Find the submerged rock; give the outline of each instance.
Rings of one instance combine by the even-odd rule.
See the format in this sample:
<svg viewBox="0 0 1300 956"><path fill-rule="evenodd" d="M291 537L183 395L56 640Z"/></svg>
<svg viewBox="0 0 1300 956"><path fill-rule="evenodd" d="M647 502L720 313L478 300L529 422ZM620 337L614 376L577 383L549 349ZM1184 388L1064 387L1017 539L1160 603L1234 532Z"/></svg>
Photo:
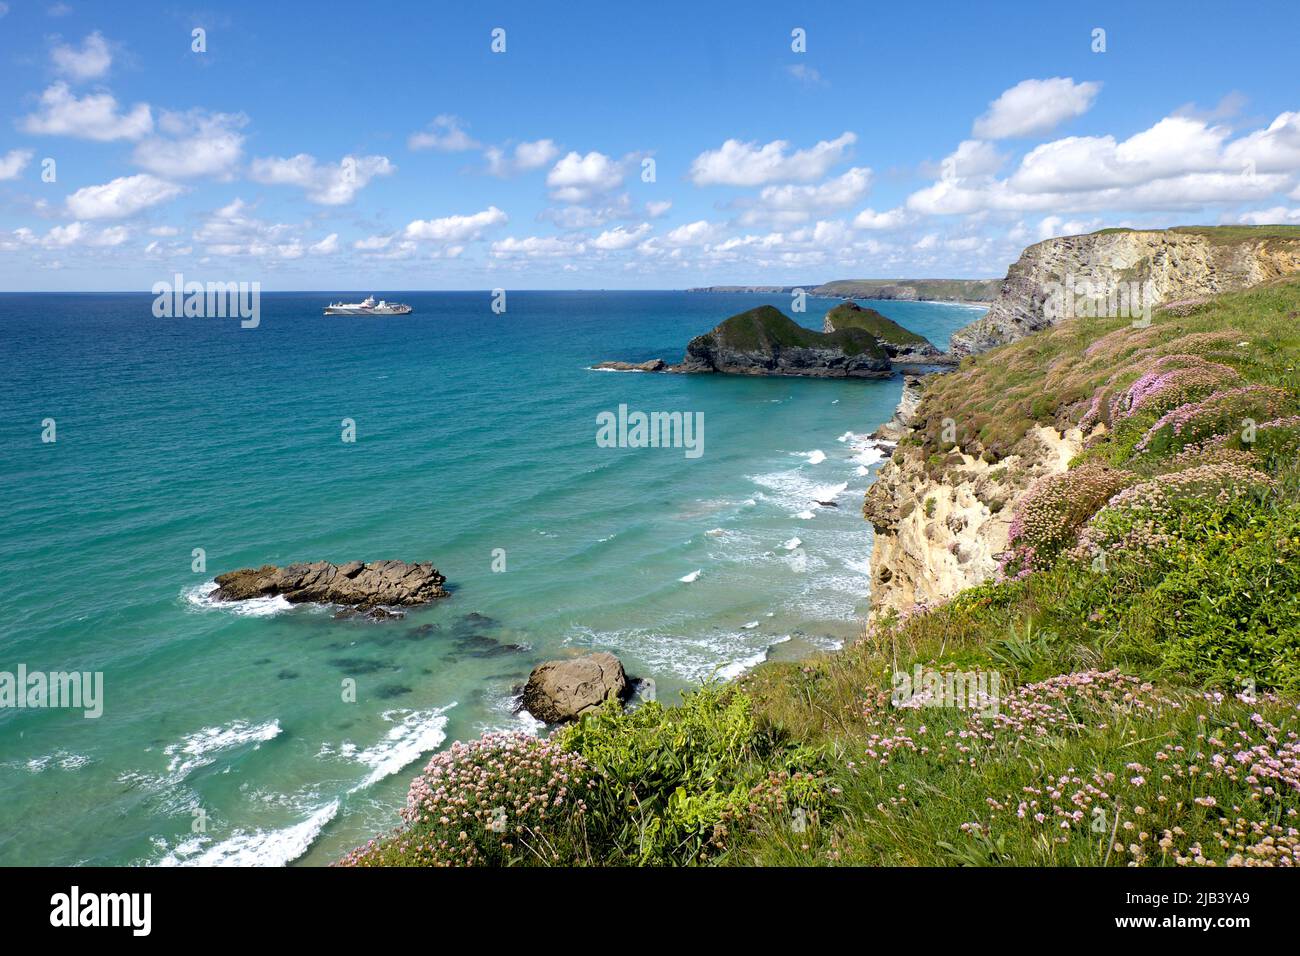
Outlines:
<svg viewBox="0 0 1300 956"><path fill-rule="evenodd" d="M550 724L572 720L600 706L608 699L624 700L631 694L631 686L621 663L615 656L607 652L598 652L583 657L545 662L535 667L522 691L522 706L535 718Z"/></svg>
<svg viewBox="0 0 1300 956"><path fill-rule="evenodd" d="M291 603L337 604L372 613L375 618L394 616L392 612L380 611L381 606L414 606L449 596L444 588L445 578L430 562L414 563L388 560L369 563L356 561L337 566L328 562L298 563L281 568L269 565L254 569L247 568L216 576L217 589L211 597L219 601L237 601L260 597L281 596Z"/></svg>

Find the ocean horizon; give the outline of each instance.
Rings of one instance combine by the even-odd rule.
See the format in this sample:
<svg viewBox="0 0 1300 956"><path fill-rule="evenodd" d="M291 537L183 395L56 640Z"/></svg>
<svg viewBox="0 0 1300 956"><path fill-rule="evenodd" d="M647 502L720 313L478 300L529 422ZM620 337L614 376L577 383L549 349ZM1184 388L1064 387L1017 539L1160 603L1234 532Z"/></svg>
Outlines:
<svg viewBox="0 0 1300 956"><path fill-rule="evenodd" d="M706 679L730 679L761 662L835 649L859 633L869 603L871 526L861 518L862 496L885 452L867 436L893 414L902 378L862 381L595 372L599 360L678 360L687 341L730 315L767 303L790 313L789 295L660 291L510 291L505 313L493 313L489 292L383 293L415 307L412 316L322 317L323 305L349 292L263 293L257 329L226 318L155 319L148 293L0 293L0 324L10 362L0 417L9 463L0 494L7 530L0 548L1 622L10 666L104 673L103 716L58 710L0 710L0 803L17 825L0 834L0 864L324 864L397 823L409 780L433 751L491 730L533 731L540 725L515 709L517 689L541 660L608 649L663 702ZM333 608L290 606L281 598L217 605L208 598L216 573L270 563L394 559L432 562L447 578L451 597L392 621L336 620ZM698 458L679 448L600 447L597 416L621 409L698 415L703 427ZM941 346L980 310L965 305L883 300L871 306ZM816 330L837 299L809 298L797 321ZM356 702L343 700L344 681L355 682ZM41 442L49 418L58 439Z"/></svg>

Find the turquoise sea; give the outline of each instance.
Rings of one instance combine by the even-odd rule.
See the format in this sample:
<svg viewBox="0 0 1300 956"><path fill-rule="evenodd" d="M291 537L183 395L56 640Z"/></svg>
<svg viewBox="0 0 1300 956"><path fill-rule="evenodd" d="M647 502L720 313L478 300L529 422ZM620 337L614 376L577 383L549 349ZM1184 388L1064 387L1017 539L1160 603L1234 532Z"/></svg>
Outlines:
<svg viewBox="0 0 1300 956"><path fill-rule="evenodd" d="M396 822L409 779L434 749L488 730L536 727L511 709L514 690L540 660L602 648L615 652L634 676L653 678L661 701L712 675L733 676L764 659L836 647L859 632L868 601L871 528L861 517L861 496L882 456L864 436L890 416L902 383L591 372L600 359L679 359L687 341L727 316L766 302L789 312L789 296L666 292L510 292L505 314L493 314L489 293L379 292L416 310L402 318L323 318L324 303L359 292L262 294L260 327L242 330L235 319L155 319L146 294L0 294L0 448L0 670L103 672L105 713L96 720L70 710L0 710L0 864L323 864ZM331 610L265 601L216 607L205 599L215 574L250 565L381 559L430 560L448 577L453 597L390 622L335 620ZM704 454L689 459L680 448L598 448L596 416L623 404L631 410L704 413ZM879 302L872 306L940 345L980 309L927 303ZM834 300L811 299L798 320L817 329ZM356 442L341 440L343 419L356 421ZM357 701L344 702L343 679L356 680ZM43 420L54 419L56 441L42 442Z"/></svg>

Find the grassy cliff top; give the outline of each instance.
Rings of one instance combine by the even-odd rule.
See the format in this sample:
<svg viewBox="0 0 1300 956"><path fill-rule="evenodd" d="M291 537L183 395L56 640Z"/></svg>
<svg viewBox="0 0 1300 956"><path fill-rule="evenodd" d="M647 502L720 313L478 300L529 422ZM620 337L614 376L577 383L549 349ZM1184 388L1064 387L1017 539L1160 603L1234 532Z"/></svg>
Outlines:
<svg viewBox="0 0 1300 956"><path fill-rule="evenodd" d="M1262 225L1183 226L1146 230L1123 227L1116 227L1099 230L1089 235L1107 235L1128 232L1167 232L1202 236L1216 244L1235 244L1240 242L1261 241L1273 239L1300 240L1300 225L1266 224Z"/></svg>
<svg viewBox="0 0 1300 956"><path fill-rule="evenodd" d="M865 330L881 341L893 345L902 346L930 344L926 338L909 330L875 310L862 307L852 302L846 302L836 306L828 312L826 318L835 329L858 328Z"/></svg>
<svg viewBox="0 0 1300 956"><path fill-rule="evenodd" d="M964 451L993 460L1009 455L1032 426L1054 424L1062 427L1079 419L1078 411L1102 386L1119 390L1138 378L1151 358L1190 352L1235 368L1244 376L1268 385L1294 386L1296 358L1300 351L1300 279L1275 281L1189 307L1169 306L1156 309L1149 328L1133 328L1129 318L1075 318L963 362L958 372L928 381L918 423L928 453L945 452L939 437L945 417L957 422L957 441Z"/></svg>
<svg viewBox="0 0 1300 956"><path fill-rule="evenodd" d="M849 328L830 333L822 333L803 327L774 307L764 305L726 319L704 338L710 340L713 345L741 351L768 351L774 348L838 348L848 355L868 354L883 358L887 356L874 335L862 328Z"/></svg>

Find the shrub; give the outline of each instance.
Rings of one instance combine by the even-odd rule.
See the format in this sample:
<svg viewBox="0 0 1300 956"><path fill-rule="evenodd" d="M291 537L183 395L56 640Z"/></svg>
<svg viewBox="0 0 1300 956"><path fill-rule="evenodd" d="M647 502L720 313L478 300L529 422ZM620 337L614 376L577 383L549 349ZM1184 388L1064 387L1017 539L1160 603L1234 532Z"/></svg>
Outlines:
<svg viewBox="0 0 1300 956"><path fill-rule="evenodd" d="M489 734L469 743L454 743L449 749L435 755L410 785L402 826L391 835L353 851L340 861L341 865L463 866L568 865L589 861L586 837L587 797L597 784L585 760L549 741L521 734Z"/></svg>
<svg viewBox="0 0 1300 956"><path fill-rule="evenodd" d="M580 754L601 780L590 800L589 822L600 841L618 859L645 864L667 864L696 861L710 853L714 827L744 802L757 772L751 766L757 744L756 726L749 696L725 685L706 685L672 709L653 701L627 712L610 705L558 733L562 746Z"/></svg>
<svg viewBox="0 0 1300 956"><path fill-rule="evenodd" d="M1266 421L1279 417L1293 402L1288 392L1271 386L1252 385L1216 392L1204 399L1183 404L1167 412L1151 426L1136 446L1136 452L1161 455L1176 452L1187 445L1242 428L1243 421Z"/></svg>
<svg viewBox="0 0 1300 956"><path fill-rule="evenodd" d="M1011 578L1023 577L1038 568L1049 566L1062 549L1073 543L1079 530L1090 517L1118 491L1134 480L1133 474L1093 462L1089 462L1063 473L1045 476L1034 483L1018 504L1008 534L1008 549L1002 556L1000 566L1002 575Z"/></svg>

